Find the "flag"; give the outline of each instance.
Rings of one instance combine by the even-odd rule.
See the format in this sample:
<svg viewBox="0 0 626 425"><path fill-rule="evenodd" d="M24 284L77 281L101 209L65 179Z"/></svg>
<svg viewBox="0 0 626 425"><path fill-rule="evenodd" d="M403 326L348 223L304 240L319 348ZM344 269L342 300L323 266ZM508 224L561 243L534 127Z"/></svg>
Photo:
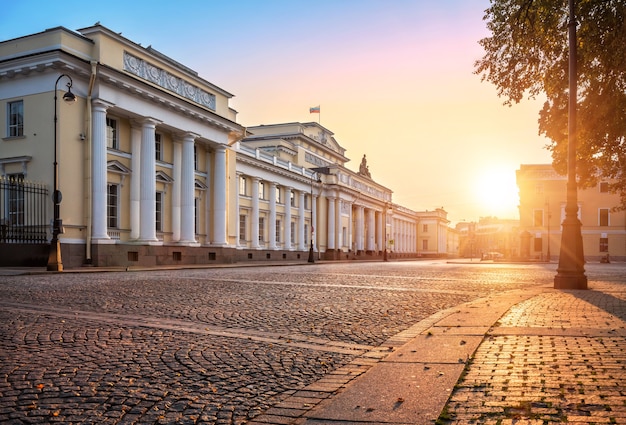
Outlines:
<svg viewBox="0 0 626 425"><path fill-rule="evenodd" d="M310 113L318 113L319 115L320 111L320 106L318 105L319 106L311 107L310 109Z"/></svg>

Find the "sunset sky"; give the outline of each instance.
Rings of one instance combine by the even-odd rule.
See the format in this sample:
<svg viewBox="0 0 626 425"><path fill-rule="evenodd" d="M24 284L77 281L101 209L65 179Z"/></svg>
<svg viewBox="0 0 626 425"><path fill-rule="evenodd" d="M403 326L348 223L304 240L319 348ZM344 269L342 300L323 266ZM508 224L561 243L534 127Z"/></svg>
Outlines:
<svg viewBox="0 0 626 425"><path fill-rule="evenodd" d="M526 100L512 107L503 106L495 87L473 74L473 63L484 54L477 41L489 35L482 19L490 0L234 0L224 1L208 0L165 2L136 0L87 3L71 0L60 2L22 0L5 4L0 19L0 40L6 40L60 26L73 30L99 23L139 44L152 47L198 72L200 76L235 95L230 105L239 112L238 122L245 126L290 122L318 122L333 132L351 160L347 166L356 172L365 153L373 179L394 191L393 201L414 210L430 210L443 206L453 224L460 221L474 221L485 215L518 219L515 171L523 163L549 163L548 140L537 135L537 122L541 101ZM321 115L309 114L309 107L321 106Z"/></svg>

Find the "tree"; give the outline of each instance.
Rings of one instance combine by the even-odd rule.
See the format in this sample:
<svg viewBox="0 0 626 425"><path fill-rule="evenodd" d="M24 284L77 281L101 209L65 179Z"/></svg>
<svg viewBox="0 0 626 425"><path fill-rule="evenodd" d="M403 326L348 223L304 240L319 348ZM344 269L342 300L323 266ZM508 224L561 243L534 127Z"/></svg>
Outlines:
<svg viewBox="0 0 626 425"><path fill-rule="evenodd" d="M486 53L476 64L474 72L497 87L498 95L505 98L505 105L517 104L525 97L534 98L544 94L546 100L539 114L538 132L552 140L546 147L551 153L555 170L566 175L567 164L568 108L568 25L569 17L567 0L491 0L491 5L485 12L484 19L492 35L479 41ZM577 159L578 185L583 188L593 186L600 180L611 180L610 190L620 194L620 204L615 209L626 209L626 0L576 0L577 36L578 103L577 112Z"/></svg>

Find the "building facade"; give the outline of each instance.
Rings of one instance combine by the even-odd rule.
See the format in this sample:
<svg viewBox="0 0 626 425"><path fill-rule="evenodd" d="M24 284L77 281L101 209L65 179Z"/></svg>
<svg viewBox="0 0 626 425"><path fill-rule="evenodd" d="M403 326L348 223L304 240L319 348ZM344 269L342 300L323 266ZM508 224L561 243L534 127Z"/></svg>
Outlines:
<svg viewBox="0 0 626 425"><path fill-rule="evenodd" d="M537 260L556 260L559 256L562 230L561 225L565 217L566 191L567 178L556 173L550 164L522 164L517 172L517 184L519 188L520 204L520 257ZM585 259L589 261L599 261L605 259L626 261L626 212L614 210L619 204L619 195L609 192L609 181L601 181L597 186L578 191L578 217L582 225L581 229Z"/></svg>
<svg viewBox="0 0 626 425"><path fill-rule="evenodd" d="M54 211L53 158L58 155L58 188L63 195L57 211L62 222L61 249L64 267L197 264L249 260L306 259L312 250L316 258L333 259L380 257L386 251L400 257L416 257L419 253L445 256L446 213L427 214L431 233L419 232L420 214L392 203L392 191L372 179L364 156L358 173L345 168L349 159L330 131L317 123L289 123L245 128L236 121L237 114L229 105L232 94L200 77L197 73L150 47L143 47L98 24L75 32L61 27L0 43L0 102L7 119L0 122L0 174L2 193L0 245L7 266L19 263L14 254L20 245L34 257L45 256L46 244L26 244L21 236L26 228L43 230L44 242L49 242ZM39 209L32 217L24 212L33 203L13 184L18 182L35 182L44 194ZM78 101L69 106L60 99L70 89Z"/></svg>

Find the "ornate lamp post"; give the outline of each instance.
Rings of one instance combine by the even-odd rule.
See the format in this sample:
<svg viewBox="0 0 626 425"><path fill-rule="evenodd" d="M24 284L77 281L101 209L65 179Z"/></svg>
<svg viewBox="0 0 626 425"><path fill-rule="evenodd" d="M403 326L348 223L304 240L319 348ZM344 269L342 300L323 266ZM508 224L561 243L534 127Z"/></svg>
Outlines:
<svg viewBox="0 0 626 425"><path fill-rule="evenodd" d="M581 223L577 216L578 209L577 196L576 165L576 118L577 96L576 41L576 24L574 5L574 0L569 0L569 98L568 137L568 168L567 197L565 209L566 215L562 225L563 229L560 250L559 262L554 282L554 289L587 289L587 278L584 273L584 258L581 228Z"/></svg>
<svg viewBox="0 0 626 425"><path fill-rule="evenodd" d="M61 253L59 237L62 227L62 221L60 218L60 204L62 199L62 195L59 189L58 178L57 143L57 135L58 131L57 120L57 87L60 80L64 77L70 81L66 84L68 90L63 96L63 100L70 105L76 101L76 97L71 91L73 82L70 76L66 74L62 74L57 79L55 83L54 94L54 140L53 187L54 185L53 198L54 207L53 214L53 223L52 236L47 267L47 271L63 271L63 267Z"/></svg>

